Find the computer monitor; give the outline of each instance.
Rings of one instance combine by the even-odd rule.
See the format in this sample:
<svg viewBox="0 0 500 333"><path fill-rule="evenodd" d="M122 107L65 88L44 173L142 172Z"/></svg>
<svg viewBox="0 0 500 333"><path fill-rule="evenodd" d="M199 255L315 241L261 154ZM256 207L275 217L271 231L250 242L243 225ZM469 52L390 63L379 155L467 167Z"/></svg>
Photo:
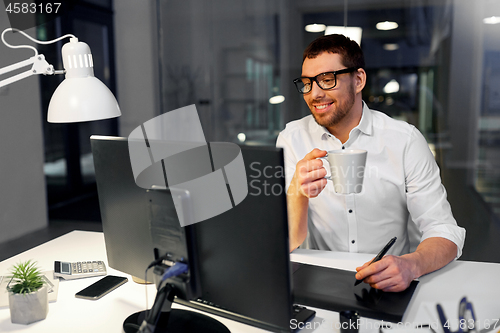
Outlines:
<svg viewBox="0 0 500 333"><path fill-rule="evenodd" d="M292 315L292 292L285 190L283 154L281 148L241 146L249 190L247 197L235 207L219 215L193 225L199 254L199 274L201 297L194 300L175 299L179 303L211 313L276 332L289 332ZM148 192L135 184L131 166L126 138L108 137L91 137L103 227L109 266L134 276L142 276L147 265L154 260L153 245L148 223Z"/></svg>

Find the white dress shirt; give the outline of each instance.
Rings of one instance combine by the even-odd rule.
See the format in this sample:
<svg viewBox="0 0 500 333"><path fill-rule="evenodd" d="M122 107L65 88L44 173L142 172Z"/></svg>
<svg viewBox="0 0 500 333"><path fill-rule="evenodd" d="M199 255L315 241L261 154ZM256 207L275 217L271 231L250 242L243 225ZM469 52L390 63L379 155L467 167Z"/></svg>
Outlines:
<svg viewBox="0 0 500 333"><path fill-rule="evenodd" d="M325 128L317 124L312 115L290 122L278 137L277 146L284 148L286 185L288 189L298 161L316 147L323 150L352 149L361 149L368 150L362 191L358 194L336 194L331 180L317 197L309 200L308 219L308 236L309 248L316 249L349 252L378 253L381 249L392 237L397 236L397 241L388 253L398 255L408 253L410 249L407 222L413 220L421 233L421 241L430 237L443 237L455 243L458 249L457 258L461 255L465 239L465 230L457 225L446 197L446 191L441 182L439 169L424 137L415 127L403 121L395 120L380 112L371 110L363 102L363 113L359 124L351 130L348 140L343 144Z"/></svg>

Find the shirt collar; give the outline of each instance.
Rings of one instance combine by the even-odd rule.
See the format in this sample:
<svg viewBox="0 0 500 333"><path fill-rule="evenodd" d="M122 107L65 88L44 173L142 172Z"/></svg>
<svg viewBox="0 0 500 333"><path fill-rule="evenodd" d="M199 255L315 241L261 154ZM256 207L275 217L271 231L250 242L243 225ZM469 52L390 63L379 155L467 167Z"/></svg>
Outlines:
<svg viewBox="0 0 500 333"><path fill-rule="evenodd" d="M326 128L317 124L316 120L315 120L313 115L310 115L309 128L309 132L311 133L315 133L312 135L316 135L320 138L323 139L327 137L332 135Z"/></svg>
<svg viewBox="0 0 500 333"><path fill-rule="evenodd" d="M363 100L363 106L362 115L361 119L359 123L353 130L358 129L363 133L367 135L372 135L373 131L373 121L371 111ZM311 114L311 120L309 126L310 133L315 133L321 138L325 138L332 135L325 127L318 125Z"/></svg>
<svg viewBox="0 0 500 333"><path fill-rule="evenodd" d="M371 110L368 107L364 101L363 102L363 106L362 117L359 123L355 128L357 128L363 133L368 135L372 135L373 131L373 122Z"/></svg>

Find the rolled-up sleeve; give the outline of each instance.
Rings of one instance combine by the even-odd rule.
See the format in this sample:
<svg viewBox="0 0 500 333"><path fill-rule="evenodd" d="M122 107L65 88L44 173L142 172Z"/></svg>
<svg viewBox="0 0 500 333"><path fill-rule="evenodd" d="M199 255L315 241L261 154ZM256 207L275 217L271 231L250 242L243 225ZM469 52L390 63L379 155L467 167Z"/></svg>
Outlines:
<svg viewBox="0 0 500 333"><path fill-rule="evenodd" d="M433 237L441 237L449 240L453 242L457 245L457 259L461 256L465 240L466 230L458 226L456 221L452 214L451 207L447 199L447 193L441 181L439 168L433 156L423 135L414 127L407 144L404 156L405 179L407 202L407 207L412 219L416 224L422 233L421 241Z"/></svg>

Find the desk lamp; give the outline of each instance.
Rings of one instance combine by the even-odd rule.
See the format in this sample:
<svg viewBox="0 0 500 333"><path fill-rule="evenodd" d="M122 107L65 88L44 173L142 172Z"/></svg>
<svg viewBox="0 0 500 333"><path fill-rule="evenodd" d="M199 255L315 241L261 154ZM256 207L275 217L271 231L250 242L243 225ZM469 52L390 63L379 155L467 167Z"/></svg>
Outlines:
<svg viewBox="0 0 500 333"><path fill-rule="evenodd" d="M0 81L0 88L27 77L37 74L51 75L56 74L65 74L65 78L55 91L49 103L48 116L48 122L55 123L70 123L104 119L116 117L121 115L117 101L110 90L99 80L94 76L92 56L89 46L85 43L80 41L73 35L69 34L51 41L40 41L33 38L22 31L12 28L6 28L1 35L2 43L11 48L28 48L34 51L35 55L28 59L0 69L0 75L31 65L31 69ZM39 54L35 47L28 45L13 46L5 41L5 35L7 31L18 32L34 42L41 44L51 44L68 37L71 41L62 46L62 55L64 70L54 70L54 67L47 62L43 54Z"/></svg>

